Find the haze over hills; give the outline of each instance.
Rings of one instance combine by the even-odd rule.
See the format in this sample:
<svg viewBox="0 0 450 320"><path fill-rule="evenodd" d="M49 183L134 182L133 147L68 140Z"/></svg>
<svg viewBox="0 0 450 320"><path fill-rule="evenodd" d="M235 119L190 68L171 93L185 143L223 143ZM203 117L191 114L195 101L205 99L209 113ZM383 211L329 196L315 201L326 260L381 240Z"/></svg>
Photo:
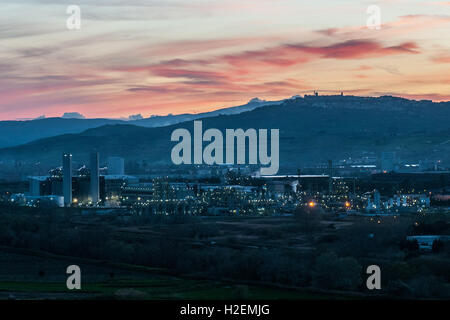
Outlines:
<svg viewBox="0 0 450 320"><path fill-rule="evenodd" d="M161 116L153 116L148 118L125 121L120 119L89 119L61 117L43 118L39 118L34 120L18 121L0 121L0 148L20 145L38 139L72 133L80 133L88 129L108 125L120 124L127 125L133 125L145 127L156 127L165 126L206 117L211 117L223 114L235 114L251 110L265 105L282 103L282 101L267 101L254 98L244 105L220 109L209 112L194 114L185 114Z"/></svg>
<svg viewBox="0 0 450 320"><path fill-rule="evenodd" d="M402 159L440 159L444 161L450 161L450 102L436 103L429 101L417 101L391 97L370 98L349 96L309 96L285 101L281 104L264 106L250 111L232 115L222 115L203 119L203 131L209 128L218 128L225 134L225 129L248 128L280 129L280 166L307 164L328 159L340 159L359 156L364 151L371 152L396 151ZM172 131L177 128L185 128L193 132L193 122L189 121L165 127L149 128L132 125L113 124L87 130L78 134L69 134L38 140L19 146L0 149L0 158L4 160L17 160L27 163L39 162L45 165L60 165L62 152L72 152L77 160L86 162L89 152L99 151L102 159L111 155L120 155L128 161L145 160L152 164L170 164L171 149L176 143L170 141Z"/></svg>

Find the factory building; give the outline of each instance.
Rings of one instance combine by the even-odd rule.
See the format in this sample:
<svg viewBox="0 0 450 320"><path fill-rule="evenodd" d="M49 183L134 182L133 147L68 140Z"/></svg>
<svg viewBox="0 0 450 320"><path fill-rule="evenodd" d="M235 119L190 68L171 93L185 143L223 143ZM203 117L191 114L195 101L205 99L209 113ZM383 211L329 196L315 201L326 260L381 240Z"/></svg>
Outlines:
<svg viewBox="0 0 450 320"><path fill-rule="evenodd" d="M394 152L382 152L381 157L381 161L380 165L382 173L383 172L391 172L395 170L395 167L397 163L396 153Z"/></svg>
<svg viewBox="0 0 450 320"><path fill-rule="evenodd" d="M261 179L266 182L268 186L270 191L277 193L281 193L291 191L298 192L296 191L319 192L325 192L329 191L330 187L330 175L273 175L271 176L260 176L255 178Z"/></svg>
<svg viewBox="0 0 450 320"><path fill-rule="evenodd" d="M124 159L120 157L108 157L107 160L108 175L124 175Z"/></svg>
<svg viewBox="0 0 450 320"><path fill-rule="evenodd" d="M99 201L100 194L99 169L99 154L97 153L92 153L90 157L90 196L92 203L97 204Z"/></svg>
<svg viewBox="0 0 450 320"><path fill-rule="evenodd" d="M72 155L67 153L62 156L62 168L53 169L48 176L32 176L28 177L29 185L29 190L27 197L31 199L33 197L62 196L64 200L64 206L80 205L83 204L95 205L105 200L106 195L105 188L105 176L99 176L99 153L91 153L90 158L89 168L83 166L74 172L72 166ZM60 199L53 197L55 199Z"/></svg>
<svg viewBox="0 0 450 320"><path fill-rule="evenodd" d="M64 202L65 206L70 206L72 203L72 155L68 153L64 153L66 154L63 154L63 190Z"/></svg>

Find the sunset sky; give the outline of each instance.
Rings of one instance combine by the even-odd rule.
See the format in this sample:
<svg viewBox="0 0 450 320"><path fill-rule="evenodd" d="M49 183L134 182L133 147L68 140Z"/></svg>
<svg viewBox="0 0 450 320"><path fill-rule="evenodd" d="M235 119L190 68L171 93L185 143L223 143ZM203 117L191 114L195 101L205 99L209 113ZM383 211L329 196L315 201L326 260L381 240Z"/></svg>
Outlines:
<svg viewBox="0 0 450 320"><path fill-rule="evenodd" d="M0 14L0 120L58 116L66 112L78 112L89 118L100 117L127 117L135 113L143 116L201 112L245 103L253 97L269 100L276 100L317 90L325 94L343 91L348 94L363 95L396 95L415 99L450 100L450 1L418 0L389 0L379 1L349 0L205 0L72 0L63 4L55 0L2 0ZM68 3L81 7L81 30L68 30L66 26ZM366 27L368 5L381 7L382 26L380 30L372 30Z"/></svg>

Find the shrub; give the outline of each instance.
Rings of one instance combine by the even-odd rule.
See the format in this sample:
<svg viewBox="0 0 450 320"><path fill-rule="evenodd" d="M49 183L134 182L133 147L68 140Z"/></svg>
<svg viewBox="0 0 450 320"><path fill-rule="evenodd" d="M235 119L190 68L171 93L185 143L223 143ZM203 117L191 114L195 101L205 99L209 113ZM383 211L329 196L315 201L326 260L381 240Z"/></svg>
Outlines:
<svg viewBox="0 0 450 320"><path fill-rule="evenodd" d="M347 257L339 257L333 252L328 252L319 256L316 260L314 278L314 283L321 288L330 289L348 289L353 290L358 288L362 284L361 272L362 268L355 258Z"/></svg>

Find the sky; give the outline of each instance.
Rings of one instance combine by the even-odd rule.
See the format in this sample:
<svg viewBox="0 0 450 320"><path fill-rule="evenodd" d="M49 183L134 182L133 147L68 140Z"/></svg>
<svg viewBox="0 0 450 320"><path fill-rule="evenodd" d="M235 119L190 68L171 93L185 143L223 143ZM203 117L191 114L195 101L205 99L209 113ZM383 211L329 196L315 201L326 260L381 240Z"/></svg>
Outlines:
<svg viewBox="0 0 450 320"><path fill-rule="evenodd" d="M87 117L125 118L138 114L144 116L202 112L243 104L255 97L267 100L277 100L314 91L324 94L341 93L366 96L394 95L413 99L450 100L450 1L418 0L144 0L73 0L69 3L53 0L1 0L0 5L0 120L11 120L58 116L76 111ZM79 6L81 14L80 29L68 29L68 4ZM381 24L379 29L367 28L367 21L372 15L366 11L371 4L380 8Z"/></svg>

